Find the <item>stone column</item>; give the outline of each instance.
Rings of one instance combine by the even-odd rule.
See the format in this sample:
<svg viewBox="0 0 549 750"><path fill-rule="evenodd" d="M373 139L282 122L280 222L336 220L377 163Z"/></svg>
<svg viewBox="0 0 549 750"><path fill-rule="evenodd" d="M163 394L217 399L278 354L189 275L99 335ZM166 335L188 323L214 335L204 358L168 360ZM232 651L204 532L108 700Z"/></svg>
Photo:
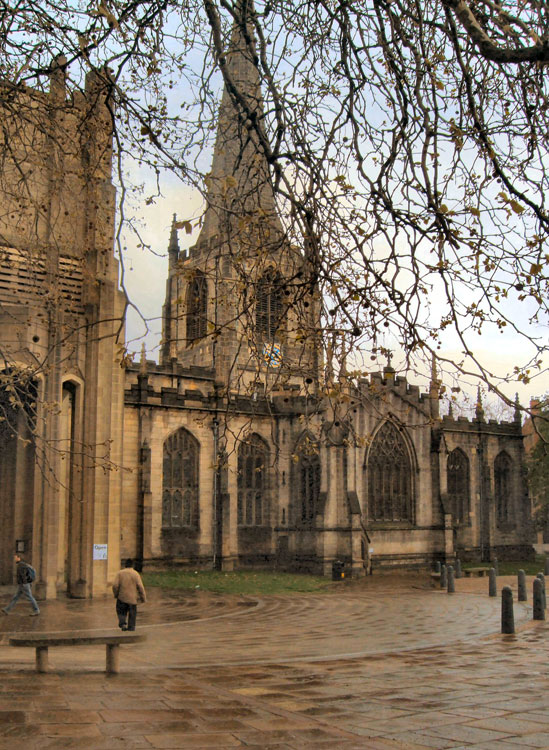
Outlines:
<svg viewBox="0 0 549 750"><path fill-rule="evenodd" d="M445 560L451 560L455 557L454 546L454 539L452 521L452 514L445 513L444 518L444 529L445 551Z"/></svg>
<svg viewBox="0 0 549 750"><path fill-rule="evenodd" d="M345 447L344 442L347 435L347 430L340 420L336 420L325 427L327 462L327 491L324 518L324 548L323 571L324 575L331 575L333 561L338 557L338 551L339 533L337 529L343 523L342 512L343 506L347 507L346 486L346 478L344 474L344 461Z"/></svg>
<svg viewBox="0 0 549 750"><path fill-rule="evenodd" d="M236 442L232 439L227 444L228 465L227 478L227 491L226 495L223 499L223 530L222 545L223 549L222 564L222 570L227 571L233 571L237 565L238 559L238 522L237 513L238 509L237 500L238 492L237 479L238 459Z"/></svg>

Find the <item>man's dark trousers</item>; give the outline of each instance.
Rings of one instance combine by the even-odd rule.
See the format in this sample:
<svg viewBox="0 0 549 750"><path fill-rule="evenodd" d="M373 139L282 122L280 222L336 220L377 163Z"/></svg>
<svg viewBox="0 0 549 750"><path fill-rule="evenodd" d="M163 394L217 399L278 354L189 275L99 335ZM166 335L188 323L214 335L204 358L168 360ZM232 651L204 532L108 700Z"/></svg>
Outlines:
<svg viewBox="0 0 549 750"><path fill-rule="evenodd" d="M116 612L118 617L119 625L121 629L126 627L126 617L127 619L127 631L134 631L136 625L137 605L124 602L117 598L116 603Z"/></svg>

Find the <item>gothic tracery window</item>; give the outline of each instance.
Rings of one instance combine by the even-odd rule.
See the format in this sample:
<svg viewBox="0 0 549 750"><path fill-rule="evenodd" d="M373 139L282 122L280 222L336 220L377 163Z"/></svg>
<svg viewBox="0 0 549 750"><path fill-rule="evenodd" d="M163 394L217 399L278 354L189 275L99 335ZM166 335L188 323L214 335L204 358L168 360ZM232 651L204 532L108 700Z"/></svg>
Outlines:
<svg viewBox="0 0 549 750"><path fill-rule="evenodd" d="M498 524L507 524L513 522L512 505L512 485L511 481L512 471L512 460L506 452L502 451L496 457L494 464L494 493L495 499L497 520Z"/></svg>
<svg viewBox="0 0 549 750"><path fill-rule="evenodd" d="M283 310L282 291L281 276L275 272L266 272L258 282L256 292L256 329L259 336L269 340L273 340L280 324Z"/></svg>
<svg viewBox="0 0 549 750"><path fill-rule="evenodd" d="M268 464L268 448L258 435L252 435L240 444L238 451L238 526L263 526L269 524L268 492L267 470Z"/></svg>
<svg viewBox="0 0 549 750"><path fill-rule="evenodd" d="M295 520L298 525L305 526L311 526L314 522L320 490L320 482L321 472L318 442L309 435L304 435L299 440L294 454L296 461L293 468L294 474L294 480L293 485L296 496L295 509Z"/></svg>
<svg viewBox="0 0 549 750"><path fill-rule="evenodd" d="M462 523L469 523L470 498L469 481L469 462L467 456L458 448L448 454L447 463L447 488L448 496L454 519Z"/></svg>
<svg viewBox="0 0 549 750"><path fill-rule="evenodd" d="M186 336L188 344L206 335L207 325L207 284L206 279L203 273L197 271L194 277L189 283L187 294L187 303Z"/></svg>
<svg viewBox="0 0 549 750"><path fill-rule="evenodd" d="M163 451L163 484L162 507L162 528L198 528L198 481L199 447L198 441L185 429L181 428L165 441Z"/></svg>
<svg viewBox="0 0 549 750"><path fill-rule="evenodd" d="M367 467L368 481L368 499L369 515L372 521L395 522L401 521L413 522L412 470L410 455L400 431L394 423L386 421L376 434L370 448Z"/></svg>

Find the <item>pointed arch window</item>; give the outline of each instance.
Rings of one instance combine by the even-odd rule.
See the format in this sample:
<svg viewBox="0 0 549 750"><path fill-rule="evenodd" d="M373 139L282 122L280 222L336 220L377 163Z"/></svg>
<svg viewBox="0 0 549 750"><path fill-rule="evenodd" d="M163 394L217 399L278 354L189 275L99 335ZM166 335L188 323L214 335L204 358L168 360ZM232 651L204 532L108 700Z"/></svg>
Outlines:
<svg viewBox="0 0 549 750"><path fill-rule="evenodd" d="M281 321L283 310L282 287L282 280L280 274L274 271L270 271L265 273L257 283L256 294L256 329L259 336L268 340L273 340L278 329Z"/></svg>
<svg viewBox="0 0 549 750"><path fill-rule="evenodd" d="M191 344L192 342L205 336L207 329L207 283L205 275L201 272L197 271L189 284L187 291L186 310L187 310L186 329L186 334L187 344Z"/></svg>
<svg viewBox="0 0 549 750"><path fill-rule="evenodd" d="M496 512L498 525L505 525L513 522L512 503L512 461L509 455L505 451L501 451L496 457L494 464L494 491L496 508Z"/></svg>
<svg viewBox="0 0 549 750"><path fill-rule="evenodd" d="M462 524L469 523L470 499L469 461L467 457L461 449L457 448L448 454L447 463L447 488L450 505L455 520Z"/></svg>
<svg viewBox="0 0 549 750"><path fill-rule="evenodd" d="M410 455L400 430L394 423L388 421L383 424L374 437L369 453L367 466L369 515L371 520L385 522L413 522L413 510L412 467Z"/></svg>
<svg viewBox="0 0 549 750"><path fill-rule="evenodd" d="M165 441L163 449L163 483L162 506L162 528L198 528L199 520L198 501L199 489L198 478L199 456L199 443L186 429L181 428Z"/></svg>
<svg viewBox="0 0 549 750"><path fill-rule="evenodd" d="M305 434L300 439L296 446L294 453L295 462L292 466L294 477L292 484L295 498L295 521L297 526L309 527L314 524L315 516L317 510L320 491L321 468L318 442L311 435Z"/></svg>
<svg viewBox="0 0 549 750"><path fill-rule="evenodd" d="M240 444L238 451L238 526L264 526L269 525L269 512L267 472L269 452L265 442L257 435L252 435Z"/></svg>

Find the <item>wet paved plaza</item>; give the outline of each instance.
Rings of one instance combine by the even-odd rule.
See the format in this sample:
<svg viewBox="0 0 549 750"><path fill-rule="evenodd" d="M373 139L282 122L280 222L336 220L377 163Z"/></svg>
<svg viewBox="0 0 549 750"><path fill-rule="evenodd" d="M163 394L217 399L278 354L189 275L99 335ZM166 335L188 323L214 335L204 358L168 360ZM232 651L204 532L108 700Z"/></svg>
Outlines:
<svg viewBox="0 0 549 750"><path fill-rule="evenodd" d="M43 603L40 618L29 618L30 606L22 601L9 617L0 618L0 748L77 748L113 750L117 748L254 748L258 750L368 749L411 748L515 750L519 748L549 748L549 625L532 621L531 602L515 605L516 636L500 635L500 599L488 597L488 580L459 579L455 595L430 586L427 574L422 576L375 576L358 583L335 584L326 594L259 597L149 591L150 602L139 609L138 630L148 635L147 643L122 646L120 675L105 675L104 646L50 649L51 673L42 675L34 672L34 650L8 647L7 636L10 632L106 628L116 624L113 599L86 601L64 600ZM507 583L516 588L516 579L498 579L498 589ZM8 589L3 589L2 606L8 599ZM527 586L531 601L532 579Z"/></svg>

